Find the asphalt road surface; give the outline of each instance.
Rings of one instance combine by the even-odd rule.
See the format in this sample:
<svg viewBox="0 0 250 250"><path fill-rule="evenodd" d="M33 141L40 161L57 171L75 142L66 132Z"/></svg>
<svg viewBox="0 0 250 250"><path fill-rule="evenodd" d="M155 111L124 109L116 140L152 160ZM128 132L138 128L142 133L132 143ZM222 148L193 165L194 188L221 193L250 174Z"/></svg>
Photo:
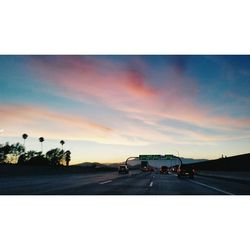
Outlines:
<svg viewBox="0 0 250 250"><path fill-rule="evenodd" d="M195 176L194 179L184 178L180 179L174 174L144 173L138 170L134 170L127 174L119 174L116 172L88 174L72 174L43 176L9 177L4 176L0 177L0 194L15 195L23 194L24 195L243 195L250 194L250 183L231 180L227 180L201 176Z"/></svg>

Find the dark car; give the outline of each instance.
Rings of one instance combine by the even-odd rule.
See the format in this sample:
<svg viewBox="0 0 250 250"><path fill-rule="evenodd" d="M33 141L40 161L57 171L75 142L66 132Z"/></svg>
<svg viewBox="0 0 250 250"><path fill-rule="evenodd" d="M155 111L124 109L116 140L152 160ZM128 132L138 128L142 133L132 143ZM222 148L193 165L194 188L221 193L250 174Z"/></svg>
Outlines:
<svg viewBox="0 0 250 250"><path fill-rule="evenodd" d="M177 174L178 178L185 177L193 178L194 176L194 169L193 169L189 167L186 167L182 166L177 169Z"/></svg>
<svg viewBox="0 0 250 250"><path fill-rule="evenodd" d="M129 169L128 169L127 165L120 165L118 171L119 174L128 174L129 173Z"/></svg>
<svg viewBox="0 0 250 250"><path fill-rule="evenodd" d="M160 171L161 174L168 174L168 167L166 166L161 166Z"/></svg>
<svg viewBox="0 0 250 250"><path fill-rule="evenodd" d="M155 171L153 167L152 166L148 166L146 172L154 172Z"/></svg>
<svg viewBox="0 0 250 250"><path fill-rule="evenodd" d="M149 166L148 161L141 161L141 166L140 167L141 171L146 172L150 171L149 170Z"/></svg>

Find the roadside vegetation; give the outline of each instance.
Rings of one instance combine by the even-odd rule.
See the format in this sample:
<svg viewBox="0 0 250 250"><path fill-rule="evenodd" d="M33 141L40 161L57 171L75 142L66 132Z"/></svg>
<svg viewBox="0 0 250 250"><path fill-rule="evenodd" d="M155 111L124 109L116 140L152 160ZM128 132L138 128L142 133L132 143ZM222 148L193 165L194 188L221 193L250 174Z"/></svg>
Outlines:
<svg viewBox="0 0 250 250"><path fill-rule="evenodd" d="M43 144L44 140L43 136L38 139L38 144L40 141L41 147L41 151L36 151L32 150L26 151L25 148L25 144L28 137L27 133L22 135L23 140L23 144L20 143L10 144L8 142L4 144L0 144L0 166L19 167L45 167L43 168L50 167L68 167L71 160L71 152L68 150L64 151L63 146L65 143L62 139L60 142L62 148L56 148L52 149L45 153L43 153Z"/></svg>
<svg viewBox="0 0 250 250"><path fill-rule="evenodd" d="M70 165L71 159L71 152L68 150L64 150L65 141L63 140L58 141L58 148L53 148L46 152L43 152L43 144L47 142L44 137L38 138L37 142L40 146L41 150L39 151L31 150L27 151L26 146L28 143L28 134L23 134L21 138L23 140L22 143L18 142L13 144L9 144L8 142L4 144L0 144L0 175L30 175L56 174L60 173L64 174L71 173L87 173L94 172L113 171L117 171L117 166L102 164L95 162L96 163L87 162L75 165Z"/></svg>

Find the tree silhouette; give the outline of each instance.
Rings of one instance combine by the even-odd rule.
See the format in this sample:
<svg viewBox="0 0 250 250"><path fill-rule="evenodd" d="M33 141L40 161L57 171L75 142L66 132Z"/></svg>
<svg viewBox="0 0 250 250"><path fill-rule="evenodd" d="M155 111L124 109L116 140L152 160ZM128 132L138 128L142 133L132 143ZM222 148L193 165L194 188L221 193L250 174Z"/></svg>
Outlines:
<svg viewBox="0 0 250 250"><path fill-rule="evenodd" d="M41 144L41 150L43 153L43 144L42 143L44 142L44 138L42 137L40 137L39 140Z"/></svg>
<svg viewBox="0 0 250 250"><path fill-rule="evenodd" d="M71 153L68 149L65 153L65 159L67 168L69 165L70 159L71 161L71 155L70 157Z"/></svg>
<svg viewBox="0 0 250 250"><path fill-rule="evenodd" d="M18 161L19 156L23 153L24 153L25 149L24 146L19 143L15 143L17 144L12 144L10 147L10 162L13 163L17 163Z"/></svg>
<svg viewBox="0 0 250 250"><path fill-rule="evenodd" d="M10 147L9 143L7 143L3 146L4 145L1 145L0 150L0 163L4 163L7 159L8 154L12 153L11 152L11 145Z"/></svg>
<svg viewBox="0 0 250 250"><path fill-rule="evenodd" d="M25 152L19 156L18 160L18 164L21 165L27 164L28 163L29 165L29 161L33 158L37 157L38 156L42 156L42 153L41 152L37 152L33 150L32 150Z"/></svg>
<svg viewBox="0 0 250 250"><path fill-rule="evenodd" d="M46 154L43 154L43 147L44 137L39 137L38 139L41 144L41 151L36 151L32 150L28 151L25 150L25 143L28 136L27 134L22 134L22 136L24 143L20 143L10 144L7 142L4 144L0 144L0 165L4 165L29 166L65 166L69 166L71 159L71 152L68 150L64 152L63 148L65 141L61 139L60 144L62 145L62 149L58 148L53 149L49 150Z"/></svg>
<svg viewBox="0 0 250 250"><path fill-rule="evenodd" d="M60 143L62 145L62 149L63 151L63 146L65 143L65 141L63 140L61 140Z"/></svg>
<svg viewBox="0 0 250 250"><path fill-rule="evenodd" d="M0 149L0 163L7 163L16 164L18 161L19 156L24 153L24 146L18 143L10 145L7 143L6 142L5 146L1 146Z"/></svg>
<svg viewBox="0 0 250 250"><path fill-rule="evenodd" d="M64 151L58 148L57 148L49 150L46 154L46 157L49 161L52 166L59 166L63 164L64 156Z"/></svg>
<svg viewBox="0 0 250 250"><path fill-rule="evenodd" d="M44 168L49 166L49 162L48 159L45 158L44 155L39 154L33 157L28 161L28 165L34 167L42 167Z"/></svg>
<svg viewBox="0 0 250 250"><path fill-rule="evenodd" d="M25 141L28 137L28 136L25 132L22 136L22 137L24 141L23 145L24 145L25 148Z"/></svg>

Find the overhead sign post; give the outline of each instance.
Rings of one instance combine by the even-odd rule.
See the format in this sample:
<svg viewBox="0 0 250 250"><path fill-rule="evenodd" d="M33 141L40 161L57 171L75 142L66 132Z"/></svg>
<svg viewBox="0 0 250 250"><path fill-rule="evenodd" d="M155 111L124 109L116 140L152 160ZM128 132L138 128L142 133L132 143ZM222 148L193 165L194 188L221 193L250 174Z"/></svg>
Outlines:
<svg viewBox="0 0 250 250"><path fill-rule="evenodd" d="M171 161L175 159L178 159L180 162L180 167L182 164L182 162L181 158L174 155L168 154L164 155L139 155L139 157L131 157L127 158L126 162L125 160L125 165L127 165L129 160L134 161L132 160L146 161L163 160L171 160Z"/></svg>

